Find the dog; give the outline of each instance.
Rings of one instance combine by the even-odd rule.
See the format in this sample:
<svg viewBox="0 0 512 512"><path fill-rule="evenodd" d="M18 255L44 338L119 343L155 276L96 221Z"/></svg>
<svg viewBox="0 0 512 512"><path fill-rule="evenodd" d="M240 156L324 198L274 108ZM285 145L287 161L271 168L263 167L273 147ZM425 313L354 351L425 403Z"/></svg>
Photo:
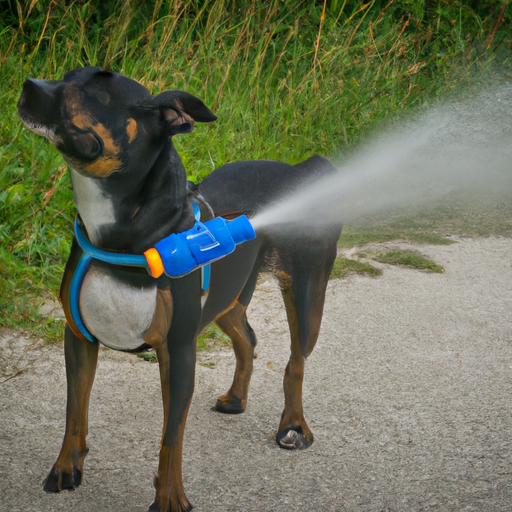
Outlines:
<svg viewBox="0 0 512 512"><path fill-rule="evenodd" d="M99 342L112 349L135 352L150 346L157 353L164 406L164 421L154 499L148 511L187 511L193 509L184 492L181 473L182 443L186 418L193 392L197 334L212 321L231 338L236 356L236 367L231 388L216 400L215 410L236 415L246 409L256 338L245 314L261 271L273 271L280 283L291 334L291 353L284 377L285 404L276 436L277 445L288 450L309 448L314 438L303 416L302 389L305 360L315 346L320 327L327 283L336 255L336 247L342 225L331 225L319 232L299 233L286 225L262 233L211 264L209 284L204 287L201 268L180 277L151 276L147 269L106 262L94 257L83 271L84 250L75 237L62 279L60 297L67 318L64 343L67 383L67 403L65 435L60 453L43 486L48 493L75 489L82 482L86 445L89 400L97 363ZM71 173L73 192L83 236L103 254L141 255L165 237L191 229L195 224L194 203L206 215L233 219L242 214L253 216L293 188L337 171L325 158L316 155L294 166L275 161L250 161L230 163L218 168L197 186L189 186L184 168L171 137L193 131L196 122L212 122L217 118L201 100L183 91L169 90L153 96L142 84L121 75L90 66L68 72L61 81L26 79L18 105L18 113L26 128L47 138L63 156ZM77 293L72 291L74 277L80 267L84 275ZM74 292L79 311L73 315L70 305Z"/></svg>

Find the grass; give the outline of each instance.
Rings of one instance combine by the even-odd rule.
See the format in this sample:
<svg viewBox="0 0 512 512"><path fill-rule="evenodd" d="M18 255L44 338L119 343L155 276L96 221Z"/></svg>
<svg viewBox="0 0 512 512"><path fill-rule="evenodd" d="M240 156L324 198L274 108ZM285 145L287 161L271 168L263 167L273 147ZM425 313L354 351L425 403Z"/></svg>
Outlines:
<svg viewBox="0 0 512 512"><path fill-rule="evenodd" d="M49 286L57 288L60 278L58 266L46 267L35 267L18 260L4 248L0 248L0 326L30 330L35 336L40 337L49 342L63 339L64 329L64 322L42 316L38 311L42 303L51 295L48 291Z"/></svg>
<svg viewBox="0 0 512 512"><path fill-rule="evenodd" d="M238 159L270 158L295 163L317 152L327 156L350 150L377 127L408 112L428 107L443 95L471 86L474 77L492 75L494 66L506 66L511 42L512 9L503 9L503 2L412 2L408 0L356 2L337 0L316 2L207 0L138 2L134 0L90 1L38 0L2 3L0 34L0 324L28 328L45 337L57 337L59 328L34 314L45 295L57 296L59 277L69 249L74 208L70 180L62 159L47 141L22 128L15 110L23 81L28 77L55 79L77 66L94 65L126 74L140 81L155 94L166 89L183 89L203 99L218 116L219 120L175 141L190 178L197 182L221 164ZM368 225L347 227L340 243L345 246L365 241L401 239L416 241L453 233L512 233L512 216L507 204L500 211L489 211L486 226L459 210L439 212L426 221L410 219L408 227L394 221L388 225L380 219Z"/></svg>
<svg viewBox="0 0 512 512"><path fill-rule="evenodd" d="M366 258L383 263L399 266L404 266L417 269L430 271L436 273L443 273L444 269L442 266L435 263L416 250L404 249L394 249L386 251L375 251L363 252L358 254L359 257Z"/></svg>
<svg viewBox="0 0 512 512"><path fill-rule="evenodd" d="M401 227L391 224L385 225L363 226L344 226L342 235L339 240L338 244L340 247L347 248L365 245L371 243L383 243L397 240L414 243L423 244L446 245L452 243L452 241L442 236L427 230L419 230L409 227Z"/></svg>
<svg viewBox="0 0 512 512"><path fill-rule="evenodd" d="M397 266L402 266L437 273L444 273L444 268L426 257L419 250L403 249L393 249L381 251L377 250L362 251L357 253L357 257L370 260ZM351 274L366 275L364 276L374 277L382 275L382 270L367 262L347 258L340 256L335 260L330 279L342 279Z"/></svg>
<svg viewBox="0 0 512 512"><path fill-rule="evenodd" d="M345 277L350 274L356 274L372 276L377 276L382 274L382 271L368 263L342 257L338 257L335 261L330 277L330 279L340 279Z"/></svg>
<svg viewBox="0 0 512 512"><path fill-rule="evenodd" d="M156 352L152 351L147 351L145 352L137 353L136 356L146 361L152 363L157 363L158 361L157 355Z"/></svg>
<svg viewBox="0 0 512 512"><path fill-rule="evenodd" d="M231 345L231 341L229 337L225 334L214 324L211 324L206 327L198 337L197 344L197 350L204 350L209 349L215 346L222 346Z"/></svg>
<svg viewBox="0 0 512 512"><path fill-rule="evenodd" d="M376 216L366 217L359 226L344 226L342 235L339 241L339 247L350 247L364 245L368 243L382 243L394 240L399 240L412 243L442 245L453 243L447 236L471 237L482 237L497 236L512 237L512 202L504 199L491 201L469 195L465 196L458 195L449 198L438 205L412 213L398 213L394 215Z"/></svg>

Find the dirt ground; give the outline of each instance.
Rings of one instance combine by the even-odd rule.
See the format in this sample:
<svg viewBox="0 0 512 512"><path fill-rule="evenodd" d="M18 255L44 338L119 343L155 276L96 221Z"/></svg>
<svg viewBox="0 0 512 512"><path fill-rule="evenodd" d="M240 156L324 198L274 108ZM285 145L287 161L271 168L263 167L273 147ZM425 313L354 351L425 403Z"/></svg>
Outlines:
<svg viewBox="0 0 512 512"><path fill-rule="evenodd" d="M196 389L187 424L183 471L186 491L197 512L259 512L320 511L325 512L512 511L512 239L461 240L451 246L427 246L419 249L447 269L443 275L387 266L379 278L353 276L329 284L323 325L318 344L307 364L305 384L305 415L316 437L310 450L294 453L279 449L273 440L282 408L282 378L288 355L288 330L278 289L271 280L259 285L248 316L260 340L247 413L239 416L222 415L211 410L217 396L228 388L235 361L229 347L199 354ZM65 381L62 347L33 344L19 333L0 329L0 435L0 512L101 511L145 511L153 497L152 480L156 470L162 415L157 365L123 354L103 350L91 401L89 452L82 486L75 492L47 496L40 486L58 453L64 429Z"/></svg>

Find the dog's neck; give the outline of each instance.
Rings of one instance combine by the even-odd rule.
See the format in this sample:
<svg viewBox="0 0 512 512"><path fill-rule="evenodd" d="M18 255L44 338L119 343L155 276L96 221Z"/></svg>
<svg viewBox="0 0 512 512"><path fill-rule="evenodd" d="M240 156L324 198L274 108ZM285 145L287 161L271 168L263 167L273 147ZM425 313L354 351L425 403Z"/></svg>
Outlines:
<svg viewBox="0 0 512 512"><path fill-rule="evenodd" d="M147 163L147 169L128 170L114 173L106 178L94 178L81 175L70 166L76 206L92 243L103 249L134 253L141 253L169 234L192 228L194 221L193 213L187 189L186 174L180 158L171 140L167 138L155 160Z"/></svg>

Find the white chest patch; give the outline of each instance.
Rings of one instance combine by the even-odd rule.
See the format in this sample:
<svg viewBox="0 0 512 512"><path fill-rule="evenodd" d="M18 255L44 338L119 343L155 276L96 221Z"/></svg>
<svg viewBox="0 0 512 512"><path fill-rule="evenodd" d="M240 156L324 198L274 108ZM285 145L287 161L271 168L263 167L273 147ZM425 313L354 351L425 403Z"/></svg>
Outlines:
<svg viewBox="0 0 512 512"><path fill-rule="evenodd" d="M84 323L90 332L103 344L110 348L117 350L133 350L145 343L143 337L150 326L155 313L157 292L157 286L142 288L135 287L99 269L93 268L86 275L82 287L80 298L80 312Z"/></svg>
<svg viewBox="0 0 512 512"><path fill-rule="evenodd" d="M87 229L88 234L92 243L99 243L98 234L101 227L115 222L114 208L110 199L104 195L102 190L96 179L87 177L80 174L70 167L71 176L73 185L74 200L81 217Z"/></svg>

